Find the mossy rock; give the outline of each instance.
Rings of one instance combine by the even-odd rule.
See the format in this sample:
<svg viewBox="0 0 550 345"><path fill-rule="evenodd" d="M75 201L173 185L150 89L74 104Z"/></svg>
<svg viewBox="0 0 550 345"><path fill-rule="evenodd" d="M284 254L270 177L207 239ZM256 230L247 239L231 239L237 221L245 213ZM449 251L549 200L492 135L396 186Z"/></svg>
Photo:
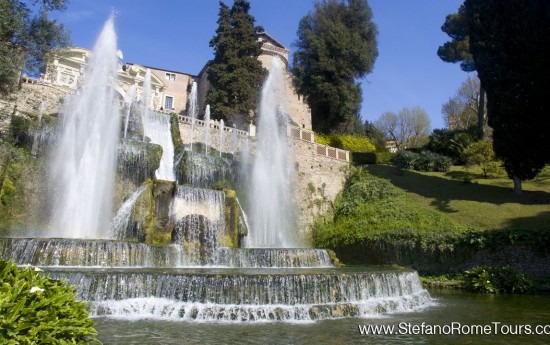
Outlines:
<svg viewBox="0 0 550 345"><path fill-rule="evenodd" d="M163 151L160 145L129 139L130 140L125 140L119 145L118 152L117 173L133 181L137 184L141 184L148 179L155 179L155 172L159 167Z"/></svg>

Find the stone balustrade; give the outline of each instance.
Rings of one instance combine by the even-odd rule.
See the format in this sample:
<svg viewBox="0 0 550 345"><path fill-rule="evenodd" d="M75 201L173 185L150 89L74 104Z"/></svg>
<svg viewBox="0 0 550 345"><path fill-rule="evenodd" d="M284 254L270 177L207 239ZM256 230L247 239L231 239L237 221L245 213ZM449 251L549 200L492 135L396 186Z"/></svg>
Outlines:
<svg viewBox="0 0 550 345"><path fill-rule="evenodd" d="M314 138L314 132L300 128L296 126L287 126L287 133L291 138L315 144L315 154L318 155L346 162L350 162L350 156L349 151L321 144L315 143ZM196 127L206 127L205 121L197 119L193 119L187 116L178 115L179 123L191 125L193 121ZM224 127L224 131L230 133L235 132L239 136L244 137L255 136L250 134L254 131L245 131L230 127ZM212 128L219 129L219 122L211 119L209 126Z"/></svg>

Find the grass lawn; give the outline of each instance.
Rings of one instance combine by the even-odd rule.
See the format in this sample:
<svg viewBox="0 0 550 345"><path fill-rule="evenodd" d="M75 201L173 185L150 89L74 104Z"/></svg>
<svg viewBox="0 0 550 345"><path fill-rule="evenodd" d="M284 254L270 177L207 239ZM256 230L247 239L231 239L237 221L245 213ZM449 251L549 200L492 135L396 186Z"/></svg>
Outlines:
<svg viewBox="0 0 550 345"><path fill-rule="evenodd" d="M410 201L415 203L422 207L435 209L445 213L448 217L461 224L485 230L516 229L533 229L548 228L550 224L550 166L546 167L535 179L523 183L524 194L518 196L513 193L513 182L504 175L498 178L484 179L480 170L472 169L467 170L463 167L457 166L452 167L450 171L445 173L421 172L399 169L389 165L368 165L367 170L373 175L390 180L392 184L404 190Z"/></svg>

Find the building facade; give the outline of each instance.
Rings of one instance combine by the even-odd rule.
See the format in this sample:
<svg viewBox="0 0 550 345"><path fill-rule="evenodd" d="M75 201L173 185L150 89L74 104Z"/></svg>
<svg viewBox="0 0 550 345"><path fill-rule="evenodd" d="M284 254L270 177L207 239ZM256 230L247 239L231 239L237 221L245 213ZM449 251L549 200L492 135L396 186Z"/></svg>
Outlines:
<svg viewBox="0 0 550 345"><path fill-rule="evenodd" d="M190 94L193 82L197 83L197 95L199 107L199 117L203 115L206 106L205 97L210 88L210 84L208 80L208 62L197 76L191 74L132 63L122 64L122 53L119 51L118 79L114 89L119 93L121 101L143 101L143 86L147 69L151 70L151 77L152 91L150 103L152 108L156 111L181 115L188 115ZM262 43L262 52L259 59L264 67L269 70L274 58L280 58L286 67L285 81L286 95L283 106L284 111L288 114L293 125L306 130L311 130L311 112L308 106L296 92L292 82L292 76L288 69L289 50L275 39L265 32L257 33L258 40ZM86 69L91 52L83 48L74 47L60 51L48 66L46 74L42 76L41 81L75 92L82 86ZM131 90L134 85L136 90L134 99L130 100Z"/></svg>

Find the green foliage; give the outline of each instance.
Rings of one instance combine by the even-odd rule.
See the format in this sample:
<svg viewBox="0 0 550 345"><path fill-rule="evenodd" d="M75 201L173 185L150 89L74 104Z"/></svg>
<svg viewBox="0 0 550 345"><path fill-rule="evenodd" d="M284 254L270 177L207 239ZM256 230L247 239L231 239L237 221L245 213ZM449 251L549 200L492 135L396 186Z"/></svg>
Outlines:
<svg viewBox="0 0 550 345"><path fill-rule="evenodd" d="M312 124L315 131L325 133L341 133L358 134L364 131L359 114L362 97L359 80L372 71L373 66L378 54L376 39L377 31L375 24L371 21L372 15L371 10L366 0L351 0L347 1L329 0L315 2L315 10L301 19L298 30L297 48L294 54L292 70L295 76L294 82L299 94L303 95L312 112Z"/></svg>
<svg viewBox="0 0 550 345"><path fill-rule="evenodd" d="M464 151L473 143L480 139L480 134L475 126L472 126L466 129L458 129L454 130L444 129L434 129L429 138L429 141L427 147L430 151L450 157L455 164L459 164L464 163L463 158Z"/></svg>
<svg viewBox="0 0 550 345"><path fill-rule="evenodd" d="M182 141L181 136L179 129L179 125L178 116L177 114L172 112L171 114L170 112L170 121L172 141L174 146L174 150L175 156L177 156L182 153L184 149L184 145Z"/></svg>
<svg viewBox="0 0 550 345"><path fill-rule="evenodd" d="M0 92L5 94L14 91L17 87L18 77L22 67L33 76L45 71L45 62L48 54L54 49L69 45L69 35L63 25L48 18L48 12L54 10L64 10L69 0L51 0L26 2L14 0L1 0L0 6ZM40 8L33 7L40 2ZM38 14L32 18L33 13Z"/></svg>
<svg viewBox="0 0 550 345"><path fill-rule="evenodd" d="M415 162L418 158L418 154L411 151L401 150L399 151L398 151L394 159L394 162L396 166L402 169L409 169L407 170L414 169L414 167Z"/></svg>
<svg viewBox="0 0 550 345"><path fill-rule="evenodd" d="M316 220L313 226L313 244L318 247L333 248L358 244L364 241L371 241L386 240L391 242L398 241L406 243L417 243L422 246L433 246L446 245L463 229L445 217L441 213L415 207L408 202L403 192L392 185L389 181L372 176L361 169L356 169L349 177L342 192L337 196L330 211L324 216Z"/></svg>
<svg viewBox="0 0 550 345"><path fill-rule="evenodd" d="M460 62L462 71L471 72L476 70L474 61L470 49L470 39L468 35L468 25L464 5L462 5L459 9L457 13L448 15L441 29L444 32L451 37L451 41L446 42L444 45L439 47L437 53L442 60L446 62L455 63Z"/></svg>
<svg viewBox="0 0 550 345"><path fill-rule="evenodd" d="M392 162L396 154L391 152L352 152L352 159L353 163L358 164L386 164Z"/></svg>
<svg viewBox="0 0 550 345"><path fill-rule="evenodd" d="M375 123L370 122L366 119L364 124L365 132L365 136L366 136L370 139L376 147L376 150L381 152L386 150L385 146L386 142L386 137L385 133L379 130L374 124Z"/></svg>
<svg viewBox="0 0 550 345"><path fill-rule="evenodd" d="M371 152L376 150L376 148L370 139L366 137L362 136L345 135L335 134L326 135L320 134L315 134L315 141L318 143L354 152Z"/></svg>
<svg viewBox="0 0 550 345"><path fill-rule="evenodd" d="M410 151L405 151L398 151L394 159L394 163L401 169L413 169L418 171L435 172L445 172L449 170L452 165L451 158L428 151L422 151L418 154Z"/></svg>
<svg viewBox="0 0 550 345"><path fill-rule="evenodd" d="M32 137L30 131L32 124L31 120L25 117L19 116L11 116L11 119L9 131L9 138L11 142L14 146L21 147L26 147L30 148L32 143Z"/></svg>
<svg viewBox="0 0 550 345"><path fill-rule="evenodd" d="M486 141L480 141L471 145L464 153L464 160L467 166L471 166L478 165L481 169L485 178L487 178L491 175L496 175L500 164L496 161L496 157L493 148L492 142Z"/></svg>
<svg viewBox="0 0 550 345"><path fill-rule="evenodd" d="M210 104L214 116L224 118L227 124L246 125L251 119L251 112L255 109L258 91L261 87L266 72L258 58L261 53L261 42L257 40L254 24L255 18L249 14L250 4L247 0L235 0L231 9L221 1L220 7L217 32L210 42L210 46L214 48L214 58L209 64L208 79L212 87L206 97L206 103Z"/></svg>
<svg viewBox="0 0 550 345"><path fill-rule="evenodd" d="M481 266L479 267L475 267L465 272L464 281L465 279L465 287L469 290L476 292L496 294L501 293L522 294L531 293L534 288L533 282L522 273L511 267L503 267L501 268L485 266Z"/></svg>
<svg viewBox="0 0 550 345"><path fill-rule="evenodd" d="M464 6L471 51L480 80L487 92L489 125L493 128L493 141L495 153L503 162L509 177L514 179L516 192L521 193L521 180L533 179L550 160L550 146L542 144L548 141L547 115L550 111L548 96L550 92L550 74L547 67L550 56L548 45L550 14L550 4L544 0L537 0L526 2L519 0L500 1L496 0L466 0Z"/></svg>
<svg viewBox="0 0 550 345"><path fill-rule="evenodd" d="M451 161L448 157L441 155L428 151L421 151L415 163L414 169L420 171L424 171L445 172L449 170L452 165Z"/></svg>
<svg viewBox="0 0 550 345"><path fill-rule="evenodd" d="M29 266L20 270L12 261L7 262L0 259L0 341L4 344L87 344L92 343L101 344L94 336L98 332L93 328L94 323L88 316L85 302L78 302L75 297L74 288L67 286L65 282L50 279L42 274L39 270Z"/></svg>

